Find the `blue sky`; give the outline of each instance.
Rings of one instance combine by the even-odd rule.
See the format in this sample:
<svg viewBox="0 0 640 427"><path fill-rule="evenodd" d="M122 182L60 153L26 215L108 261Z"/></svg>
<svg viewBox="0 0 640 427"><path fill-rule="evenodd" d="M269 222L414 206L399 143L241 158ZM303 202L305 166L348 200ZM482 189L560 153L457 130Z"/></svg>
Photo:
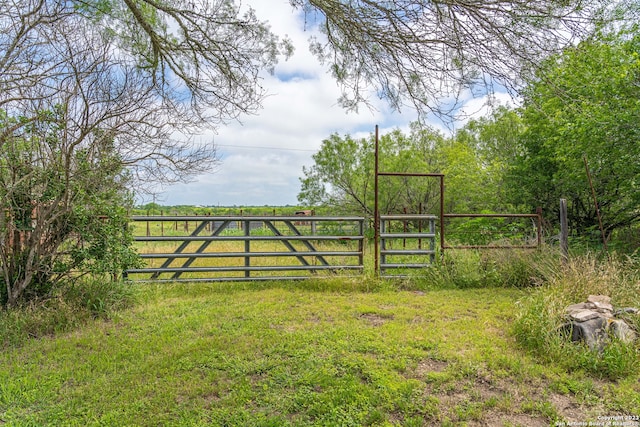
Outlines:
<svg viewBox="0 0 640 427"><path fill-rule="evenodd" d="M295 45L295 53L289 60L278 65L274 75L265 74L263 84L270 94L258 115L242 117L240 123L234 123L218 130L217 134L205 134L195 137L205 142L213 140L218 148L218 154L222 161L214 172L197 176L194 182L170 186L156 196L155 202L165 205L248 206L280 206L297 204L302 168L313 164L312 156L321 146L322 140L334 133L363 137L373 132L378 124L382 133L397 127L403 129L417 117L412 111L393 112L381 101L373 112L364 106L358 113L347 112L337 105L340 90L334 80L309 52L308 41L313 32L304 28L304 17L294 14L288 0L245 0L244 4L251 4L259 18L270 21L273 31L281 35L288 35ZM485 101L481 99L471 99L466 107L471 111L478 110Z"/></svg>

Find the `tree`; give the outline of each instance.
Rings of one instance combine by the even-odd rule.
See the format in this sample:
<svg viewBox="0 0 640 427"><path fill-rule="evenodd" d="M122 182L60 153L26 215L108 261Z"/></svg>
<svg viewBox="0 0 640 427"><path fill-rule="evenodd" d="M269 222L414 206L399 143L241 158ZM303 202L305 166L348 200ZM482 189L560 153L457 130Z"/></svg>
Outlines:
<svg viewBox="0 0 640 427"><path fill-rule="evenodd" d="M19 300L46 295L57 283L91 273L99 275L118 275L123 270L136 264L137 256L130 248L130 234L126 228L128 199L126 175L122 172L122 164L108 140L100 147L82 146L71 148L67 140L63 109L41 112L41 116L17 132L0 147L0 194L3 210L0 220L0 284L0 305L15 306ZM11 128L19 119L2 116L0 120L0 130Z"/></svg>
<svg viewBox="0 0 640 427"><path fill-rule="evenodd" d="M0 292L0 304L15 305L20 299L44 295L59 282L87 274L116 274L136 263L136 256L129 246L131 239L126 228L126 208L130 203L130 174L125 169L128 163L137 161L132 153L151 143L145 159L139 159L144 167L151 162L160 164L169 144L161 145L166 127L153 121L171 112L159 102L139 96L149 96L135 68L107 60L112 52L109 44L92 43L92 31L76 22L72 28L59 21L46 32L56 40L48 45L52 56L38 63L39 67L49 66L39 76L33 71L31 84L3 92L0 116L0 199L3 212L0 222L0 256L3 288ZM131 147L127 137L136 137L137 147ZM179 169L181 160L177 157L171 164Z"/></svg>
<svg viewBox="0 0 640 427"><path fill-rule="evenodd" d="M493 212L519 212L525 210L525 206L514 204L507 179L511 169L519 157L523 154L521 146L521 137L525 129L522 119L517 110L504 107L498 107L488 116L471 120L455 134L455 140L468 146L474 152L475 163L481 170L482 178L474 192L482 197L484 205Z"/></svg>
<svg viewBox="0 0 640 427"><path fill-rule="evenodd" d="M520 88L522 70L536 69L540 60L590 33L597 27L613 19L634 21L621 6L632 9L622 2L571 0L561 2L508 0L485 1L395 0L381 2L328 0L289 0L293 8L304 11L321 28L326 38L312 40L311 48L320 60L326 63L343 89L342 104L349 109L367 102L372 93L389 101L397 109L408 105L425 114L432 112L450 115L455 109L455 99L469 89L490 90L494 82L512 88ZM243 113L256 111L265 93L259 84L259 71L272 69L280 54L290 54L292 48L287 39L279 40L267 24L259 20L251 8L242 8L234 0L197 0L185 3L174 0L76 0L68 3L57 0L20 0L25 4L37 4L39 16L45 8L47 19L55 19L61 12L79 14L99 27L117 42L120 49L147 71L166 93L190 102L195 112L208 117L209 123L222 123Z"/></svg>
<svg viewBox="0 0 640 427"><path fill-rule="evenodd" d="M522 117L526 129L522 137L522 151L511 179L512 187L519 190L513 194L516 201L542 206L557 217L559 198L567 198L569 222L580 235L599 225L585 166L585 158L590 169L603 224L607 232L635 223L640 219L638 208L640 201L640 132L637 121L640 111L640 87L637 82L640 75L640 38L636 31L625 31L613 34L603 34L585 41L544 63L544 73L526 89Z"/></svg>
<svg viewBox="0 0 640 427"><path fill-rule="evenodd" d="M458 97L467 90L490 91L495 83L511 88L519 89L523 72L537 69L540 60L582 38L613 17L633 20L619 6L619 2L575 0L556 2L540 0L514 1L510 0L482 1L417 0L413 1L397 0L386 1L290 0L292 5L306 10L320 25L327 40L315 40L311 48L321 60L328 64L343 90L341 102L346 108L355 108L362 103L367 103L371 93L384 98L397 110L407 105L426 115L433 112L447 117L456 110Z"/></svg>
<svg viewBox="0 0 640 427"><path fill-rule="evenodd" d="M19 298L41 295L58 282L81 274L115 272L132 264L129 234L123 230L124 210L129 202L128 184L140 191L153 191L154 186L187 179L214 166L217 161L213 144L193 144L193 134L255 111L265 94L259 86L258 71L273 66L281 50L288 50L250 10L243 15L232 1L193 2L186 6L134 1L102 1L21 0L3 3L0 13L0 155L2 188L0 202L4 214L0 226L0 250L3 288L0 303L16 304Z"/></svg>
<svg viewBox="0 0 640 427"><path fill-rule="evenodd" d="M215 147L211 144L193 144L193 135L257 111L266 93L260 85L260 72L271 70L279 58L292 52L289 41L276 37L268 25L233 0L194 0L186 3L170 0L17 0L3 3L0 12L0 149L2 153L4 187L0 204L7 214L2 230L4 242L31 241L30 246L6 253L3 262L8 301L15 302L37 275L47 282L57 268L58 255L79 230L90 234L89 229L69 227L78 210L95 216L108 209L109 201L123 201L122 183L128 172L140 190L154 191L152 186L187 179L216 165ZM312 45L319 58L328 62L344 90L343 104L351 108L366 100L364 93L371 88L398 108L407 100L423 112L433 110L438 95L453 95L488 76L506 82L528 59L549 52L590 28L600 8L575 0L548 7L545 1L476 2L291 0L292 7L319 12L327 40ZM86 165L108 171L105 176L96 175ZM81 170L93 180L79 179ZM52 244L39 245L53 236ZM106 187L94 187L99 179Z"/></svg>
<svg viewBox="0 0 640 427"><path fill-rule="evenodd" d="M52 81L59 82L73 77L74 70L69 69L67 59L72 56L79 58L88 55L90 59L83 64L85 68L93 64L96 70L108 68L115 78L114 86L129 98L137 96L138 117L131 117L132 111L115 110L111 115L115 119L120 113L129 114L128 123L121 119L119 131L127 133L126 137L116 136L117 141L130 140L120 146L124 161L146 185L138 188L150 191L151 182L164 184L186 179L208 170L217 162L213 144L193 144L193 137L206 128L213 128L244 113L255 113L265 95L259 84L259 70L272 68L281 52L290 49L288 42L280 43L265 24L257 20L251 9L241 14L238 6L228 1L191 2L187 7L155 2L95 0L66 2L59 0L19 0L8 4L0 12L0 107L24 115L22 101L48 98ZM86 102L91 102L92 92L85 94ZM139 122L144 124L142 132L137 129ZM100 51L100 58L93 54L92 50Z"/></svg>
<svg viewBox="0 0 640 427"><path fill-rule="evenodd" d="M344 137L334 134L323 141L320 151L313 155L315 165L302 169L305 177L301 179L302 186L298 198L300 202L315 206L322 205L330 206L335 210L372 217L374 209L374 162L375 138L372 134L368 138L354 139L348 134ZM444 138L434 130L428 129L417 132L408 137L399 130L395 130L379 138L380 155L380 170L388 172L431 172L429 162L433 161L432 151ZM381 177L379 181L380 191L380 209L382 213L400 213L406 210L414 213L437 206L438 194L437 183L433 180L423 180L418 183L415 178L399 177ZM408 185L411 179L414 185Z"/></svg>
<svg viewBox="0 0 640 427"><path fill-rule="evenodd" d="M446 177L445 208L447 212L467 213L496 208L492 204L496 190L493 186L489 172L482 163L476 147L465 138L447 138L435 130L413 123L408 136L398 129L379 137L379 162L381 172L416 173L443 173ZM298 198L300 202L315 206L320 205L330 206L335 210L372 217L374 208L374 136L357 140L348 135L344 137L334 134L324 141L318 153L314 154L314 165L303 169L304 176L301 180L302 186ZM439 181L433 178L398 176L381 176L379 180L379 204L381 213L438 213L440 196Z"/></svg>

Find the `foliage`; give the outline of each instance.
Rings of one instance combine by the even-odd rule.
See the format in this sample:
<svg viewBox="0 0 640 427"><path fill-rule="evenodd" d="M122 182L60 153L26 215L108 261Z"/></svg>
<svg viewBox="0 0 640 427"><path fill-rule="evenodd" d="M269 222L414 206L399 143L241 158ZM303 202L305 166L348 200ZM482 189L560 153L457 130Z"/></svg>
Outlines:
<svg viewBox="0 0 640 427"><path fill-rule="evenodd" d="M522 153L521 142L521 136L525 128L522 118L517 110L504 107L497 107L487 116L471 120L461 129L456 132L454 139L474 149L475 161L484 173L474 190L479 192L485 202L485 206L491 206L492 212L525 212L532 208L520 202L516 202L508 188L514 183L507 181L508 175L513 165Z"/></svg>
<svg viewBox="0 0 640 427"><path fill-rule="evenodd" d="M27 125L17 126L24 119L2 115L0 122L4 143L0 145L0 206L3 210L0 226L0 238L3 243L0 248L2 290L0 294L0 304L14 306L20 298L30 299L46 296L57 283L83 274L114 275L137 262L137 255L130 249L131 237L126 227L126 207L129 201L126 189L127 177L119 157L110 141L104 140L91 146L83 145L69 140L64 107L48 111L43 111Z"/></svg>
<svg viewBox="0 0 640 427"><path fill-rule="evenodd" d="M292 47L288 39L280 39L272 32L268 23L259 20L252 8L242 7L238 2L225 0L197 0L186 4L174 1L163 2L131 0L91 0L70 2L75 13L83 17L97 28L140 68L146 71L153 84L160 86L163 98L180 106L189 106L189 112L195 116L199 125L210 127L222 124L243 114L256 112L266 94L258 81L261 70L272 71L280 56L289 56L292 52Z"/></svg>
<svg viewBox="0 0 640 427"><path fill-rule="evenodd" d="M373 217L374 199L375 135L357 140L348 135L344 137L334 134L324 140L320 150L313 157L315 164L309 168L303 168L302 188L298 198L301 202L314 206L321 205L330 206L343 212L360 214L369 217ZM430 129L426 129L407 137L398 129L379 138L380 171L393 172L424 172L432 169L434 147L440 145L443 138L440 134ZM411 212L427 211L437 204L438 196L437 183L434 179L424 182L417 182L414 178L409 186L407 181L412 179L405 177L390 177L379 179L380 209L382 213L398 213L406 209Z"/></svg>
<svg viewBox="0 0 640 427"><path fill-rule="evenodd" d="M483 165L477 152L479 144L469 138L447 138L435 130L413 123L408 136L398 129L379 137L379 172L408 173L442 173L446 175L445 212L476 212L483 209L494 209L495 193L498 180L491 176L492 171ZM324 141L318 153L313 156L315 165L303 169L302 187L298 197L301 203L329 206L342 212L356 213L372 217L374 206L374 158L375 136L356 140L348 135L343 138L335 134ZM439 213L440 188L438 177L379 176L380 211L384 214L397 213Z"/></svg>
<svg viewBox="0 0 640 427"><path fill-rule="evenodd" d="M579 235L598 227L597 214L585 166L589 168L598 205L606 233L637 222L640 218L637 207L640 202L640 148L637 118L640 113L640 88L637 83L640 75L640 38L635 31L603 35L584 41L560 55L545 62L543 74L528 86L521 117L526 128L521 138L521 149L509 180L512 200L534 207L542 206L549 216L558 218L559 198L567 198L569 224Z"/></svg>
<svg viewBox="0 0 640 427"><path fill-rule="evenodd" d="M545 281L550 271L558 258L554 251L540 250L510 250L493 249L489 250L448 250L442 261L426 269L413 279L421 286L431 289L459 289L504 287L509 288L527 288L539 285Z"/></svg>
<svg viewBox="0 0 640 427"><path fill-rule="evenodd" d="M93 145L97 148L104 143L111 144L118 154L121 165L126 166L137 181L137 191L150 191L155 186L185 179L211 167L217 161L211 144L194 144L190 135L209 125L185 97L185 89L166 86L133 58L129 58L117 39L103 34L102 28L74 7L73 2L39 2L19 1L10 3L0 11L0 50L3 54L0 63L0 107L3 115L17 119L0 137L0 144L37 122L42 123L45 115L56 115L56 125L67 130L68 145L74 142L86 149Z"/></svg>
<svg viewBox="0 0 640 427"><path fill-rule="evenodd" d="M450 118L466 91L472 88L484 93L492 91L495 83L512 88L518 87L523 70L537 69L538 61L592 32L597 26L612 19L611 12L618 6L605 1L574 1L552 2L540 0L529 1L459 2L425 0L372 2L366 1L290 0L291 4L305 10L319 26L325 38L314 38L311 48L318 58L329 66L334 77L342 88L341 104L347 108L354 109L374 96L386 99L392 107L399 110L407 106L414 108L426 119L432 112ZM631 20L635 17L619 13L614 18Z"/></svg>

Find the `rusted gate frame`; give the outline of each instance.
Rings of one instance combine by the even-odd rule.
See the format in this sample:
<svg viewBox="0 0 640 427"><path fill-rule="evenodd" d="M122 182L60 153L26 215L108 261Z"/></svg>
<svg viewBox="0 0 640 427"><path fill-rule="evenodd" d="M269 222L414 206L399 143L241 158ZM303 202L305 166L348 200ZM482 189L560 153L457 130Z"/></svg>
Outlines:
<svg viewBox="0 0 640 427"><path fill-rule="evenodd" d="M254 280L297 279L305 278L288 276L282 277L250 277L250 271L296 271L305 270L314 273L321 270L363 270L364 252L364 217L314 217L306 222L339 221L357 222L358 226L357 235L343 236L311 235L305 237L293 223L300 220L300 217L250 217L179 216L135 216L130 219L137 221L194 221L201 222L189 236L136 236L135 241L183 241L172 254L142 254L143 258L166 259L160 268L131 269L125 273L152 273L151 280L158 280L160 273L173 273L171 280L178 280L183 272L245 272L245 279ZM223 267L191 267L192 262L198 258L245 258L244 267L231 266ZM310 241L338 241L354 240L358 241L358 251L318 251ZM292 257L296 257L302 265L298 266L250 266L251 257ZM207 253L203 252L212 242L221 240L230 241L245 241L245 252ZM250 241L281 241L290 252L250 252ZM358 256L358 265L330 265L326 258L328 256ZM219 236L225 229L233 222L240 222L244 224L244 236ZM269 236L250 236L251 222L261 222L275 235ZM283 235L273 222L283 222L295 235ZM209 236L199 235L208 225L222 222ZM183 253L189 244L198 241L202 243L195 252ZM229 278L196 279L196 281L214 280L218 281L239 280L243 278L233 277ZM308 251L299 251L289 242L300 241ZM171 263L178 258L187 258L181 266L172 267ZM312 265L303 257L314 257L323 265Z"/></svg>
<svg viewBox="0 0 640 427"><path fill-rule="evenodd" d="M536 214L444 214L444 189L445 191L444 179L445 175L438 173L405 173L383 172L379 171L379 128L376 124L375 129L374 177L374 216L375 270L376 274L380 275L380 222L379 199L379 176L433 177L438 178L440 186L440 244L441 254L444 258L445 249L512 249L521 248L525 249L534 248L539 248L541 245L541 235L542 213L540 208L538 208ZM479 245L455 246L447 246L445 240L445 217L527 217L536 219L537 233L537 240L536 245Z"/></svg>
<svg viewBox="0 0 640 427"><path fill-rule="evenodd" d="M429 177L438 178L440 187L440 245L442 250L444 250L444 223L443 219L444 211L444 174L440 173L415 173L383 172L379 171L379 128L377 124L375 127L375 142L374 165L374 243L375 247L374 254L374 268L377 276L380 274L380 223L379 197L379 176Z"/></svg>
<svg viewBox="0 0 640 427"><path fill-rule="evenodd" d="M542 223L542 214L540 208L536 214L443 214L441 223L442 235L442 242L441 247L443 251L446 249L535 249L540 248L542 239L541 235ZM445 244L444 237L444 218L530 218L535 219L536 227L536 245L470 245L450 246Z"/></svg>

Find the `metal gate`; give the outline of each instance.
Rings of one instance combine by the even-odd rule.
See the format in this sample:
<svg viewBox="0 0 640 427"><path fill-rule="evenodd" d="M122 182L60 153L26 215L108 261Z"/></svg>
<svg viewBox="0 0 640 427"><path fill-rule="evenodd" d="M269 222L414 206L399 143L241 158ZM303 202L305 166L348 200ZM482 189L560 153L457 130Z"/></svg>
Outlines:
<svg viewBox="0 0 640 427"><path fill-rule="evenodd" d="M135 229L134 238L142 259L148 264L141 268L127 270L125 274L130 280L145 281L238 281L291 280L328 275L346 275L350 272L362 273L364 266L364 217L238 216L134 216L130 218Z"/></svg>
<svg viewBox="0 0 640 427"><path fill-rule="evenodd" d="M411 270L425 268L431 266L435 260L436 248L436 216L432 215L380 215L380 262L379 269L381 277L390 278L407 277Z"/></svg>

